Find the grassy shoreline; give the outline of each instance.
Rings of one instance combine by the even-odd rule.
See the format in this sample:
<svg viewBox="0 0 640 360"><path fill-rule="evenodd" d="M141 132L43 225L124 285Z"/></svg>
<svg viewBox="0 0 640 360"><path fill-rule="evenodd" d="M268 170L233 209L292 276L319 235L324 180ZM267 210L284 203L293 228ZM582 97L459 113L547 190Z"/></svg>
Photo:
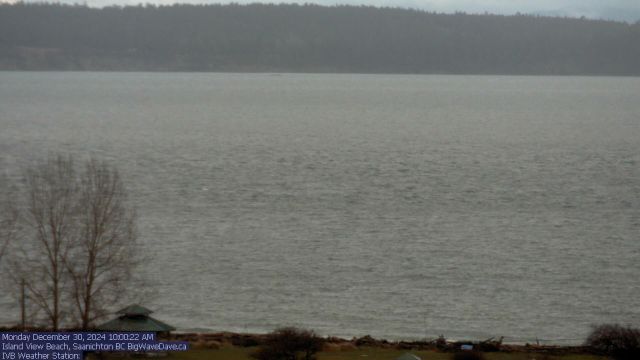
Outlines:
<svg viewBox="0 0 640 360"><path fill-rule="evenodd" d="M418 355L424 360L446 360L451 359L453 353L460 349L460 344L473 344L474 348L482 351L486 360L603 360L607 358L592 353L588 347L578 346L544 345L528 344L524 345L504 344L495 340L479 341L441 342L435 341L391 341L364 336L360 338L346 339L334 337L327 337L322 352L318 352L318 360L342 360L369 359L392 360L407 352ZM173 353L169 355L173 359L182 360L227 359L232 360L251 359L251 355L265 339L266 334L246 334L226 332L217 333L174 333L169 336L170 340L188 341L191 345L190 350L183 353Z"/></svg>
<svg viewBox="0 0 640 360"><path fill-rule="evenodd" d="M473 344L474 348L482 352L485 360L607 360L606 357L594 354L588 346L545 345L531 344L520 345L514 344L504 344L495 340L446 342L436 340L430 341L392 341L364 336L364 337L348 339L333 337L326 338L322 351L317 354L317 360L393 360L405 353L411 353L419 356L424 360L451 360L453 354L460 349L461 344ZM207 333L185 332L160 336L159 340L180 341L188 341L190 345L189 351L169 353L165 358L176 360L252 360L251 356L265 340L268 334L258 334L223 332ZM104 353L98 358L89 355L89 359L111 360L122 359L122 355ZM0 328L0 331L21 331L14 327ZM46 331L48 330L32 328L28 331Z"/></svg>
<svg viewBox="0 0 640 360"><path fill-rule="evenodd" d="M384 349L372 347L365 347L356 349L337 351L322 351L317 354L317 360L354 360L358 359L377 360L393 360L405 353L409 352L418 356L425 360L451 360L452 353L429 350L420 350L414 351L408 350L388 349ZM185 352L179 353L178 352L169 354L168 358L178 360L251 360L251 353L257 349L255 347L243 348L232 346L226 346L219 349L192 349ZM484 353L485 360L606 360L606 358L590 354L571 354L557 355L534 352L530 353L526 352L515 352L511 353L499 352L493 353Z"/></svg>

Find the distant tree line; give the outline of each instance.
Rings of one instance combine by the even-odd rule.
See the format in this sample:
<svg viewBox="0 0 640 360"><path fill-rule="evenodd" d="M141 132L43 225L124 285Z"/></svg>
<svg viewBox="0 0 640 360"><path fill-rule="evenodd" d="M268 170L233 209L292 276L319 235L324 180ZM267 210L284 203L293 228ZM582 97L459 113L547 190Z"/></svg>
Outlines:
<svg viewBox="0 0 640 360"><path fill-rule="evenodd" d="M16 3L0 5L0 69L89 70L254 71L490 74L581 74L640 75L640 22L633 24L610 21L525 15L506 16L496 15L440 14L408 9L346 6L235 4L226 5L116 6L98 8L76 5Z"/></svg>

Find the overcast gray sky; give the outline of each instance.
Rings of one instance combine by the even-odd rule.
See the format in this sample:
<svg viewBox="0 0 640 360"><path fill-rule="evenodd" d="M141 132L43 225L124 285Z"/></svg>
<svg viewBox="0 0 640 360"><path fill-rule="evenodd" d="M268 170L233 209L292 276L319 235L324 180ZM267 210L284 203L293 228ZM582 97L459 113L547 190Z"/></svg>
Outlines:
<svg viewBox="0 0 640 360"><path fill-rule="evenodd" d="M442 12L463 11L473 13L481 13L485 12L504 14L512 14L517 12L559 16L568 16L623 20L633 22L640 20L640 0L304 0L298 1L258 0L237 0L233 2L242 3L264 2L268 3L291 2L303 3L307 2L328 5L342 4L386 6L413 8ZM132 4L145 3L168 4L177 2L186 3L226 3L231 1L197 0L97 0L63 0L60 2L73 3L85 3L91 6L101 6L113 4ZM0 0L0 2L11 2L16 0Z"/></svg>

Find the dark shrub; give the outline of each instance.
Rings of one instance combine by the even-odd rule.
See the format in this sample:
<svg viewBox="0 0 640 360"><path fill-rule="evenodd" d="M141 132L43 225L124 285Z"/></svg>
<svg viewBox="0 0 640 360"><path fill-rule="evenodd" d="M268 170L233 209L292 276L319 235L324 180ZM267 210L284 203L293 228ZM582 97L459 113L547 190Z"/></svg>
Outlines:
<svg viewBox="0 0 640 360"><path fill-rule="evenodd" d="M446 339L443 335L440 335L435 341L435 343L436 347L440 350L444 350L447 349L448 345Z"/></svg>
<svg viewBox="0 0 640 360"><path fill-rule="evenodd" d="M617 360L636 360L640 359L640 329L628 327L624 327L616 324L606 324L594 327L586 341L586 345L590 347L599 354L605 355Z"/></svg>
<svg viewBox="0 0 640 360"><path fill-rule="evenodd" d="M365 335L365 336L359 338L355 340L355 345L359 347L364 346L377 346L380 342L369 335Z"/></svg>
<svg viewBox="0 0 640 360"><path fill-rule="evenodd" d="M249 335L245 335L235 334L230 338L230 342L235 346L240 347L252 347L260 345L260 341L255 336Z"/></svg>
<svg viewBox="0 0 640 360"><path fill-rule="evenodd" d="M322 338L319 337L312 331L289 327L276 330L268 336L263 344L258 351L252 354L253 358L259 360L314 360L317 352L321 350L324 342Z"/></svg>
<svg viewBox="0 0 640 360"><path fill-rule="evenodd" d="M480 352L470 351L465 351L463 352L459 352L454 354L452 358L452 360L484 360L484 356Z"/></svg>

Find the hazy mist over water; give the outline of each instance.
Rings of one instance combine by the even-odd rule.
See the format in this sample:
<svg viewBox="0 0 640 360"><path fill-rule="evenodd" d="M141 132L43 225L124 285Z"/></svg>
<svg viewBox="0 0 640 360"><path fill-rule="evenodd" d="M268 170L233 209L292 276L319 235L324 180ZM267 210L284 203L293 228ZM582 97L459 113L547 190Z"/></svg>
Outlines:
<svg viewBox="0 0 640 360"><path fill-rule="evenodd" d="M10 177L17 176L23 163L40 160L53 151L109 160L121 170L140 215L139 233L150 259L141 269L156 293L149 305L159 318L184 330L197 329L267 332L280 325L304 326L325 335L401 338L445 337L478 339L505 335L507 341L533 341L537 338L580 343L592 324L607 322L639 325L640 225L640 78L258 74L128 73L0 73L0 170ZM3 297L1 323L17 318L18 308L9 297Z"/></svg>

